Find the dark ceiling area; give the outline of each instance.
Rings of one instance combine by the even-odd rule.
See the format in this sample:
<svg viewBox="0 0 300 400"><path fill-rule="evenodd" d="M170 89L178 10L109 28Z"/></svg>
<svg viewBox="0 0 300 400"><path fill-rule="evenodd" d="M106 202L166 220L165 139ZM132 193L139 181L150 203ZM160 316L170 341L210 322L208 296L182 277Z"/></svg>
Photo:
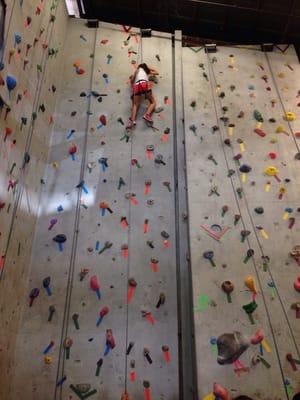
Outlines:
<svg viewBox="0 0 300 400"><path fill-rule="evenodd" d="M208 43L213 41L237 44L259 44L264 43L293 44L300 50L300 0L163 0L78 0L82 12L81 2L86 10L82 17L90 19L97 19L108 22L174 33L175 30L182 30L184 35L205 39Z"/></svg>

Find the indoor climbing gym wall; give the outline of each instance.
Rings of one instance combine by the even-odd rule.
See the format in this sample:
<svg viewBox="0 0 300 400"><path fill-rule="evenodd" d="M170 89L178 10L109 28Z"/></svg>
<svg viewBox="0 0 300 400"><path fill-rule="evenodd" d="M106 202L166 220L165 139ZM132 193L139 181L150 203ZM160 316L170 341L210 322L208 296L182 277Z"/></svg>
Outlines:
<svg viewBox="0 0 300 400"><path fill-rule="evenodd" d="M300 213L299 140L300 73L299 62L292 46L276 46L270 54L257 47L218 47L215 53L206 52L204 47L183 47L181 31L172 34L155 32L149 37L136 28L99 22L99 27L88 27L86 21L67 17L63 0L15 0L8 3L5 30L5 49L0 67L1 130L0 153L0 398L5 400L26 399L35 400L114 399L207 400L292 400L299 391L300 280L299 217ZM141 104L135 129L126 130L131 104L130 76L142 61L160 72L149 81L157 102L151 126L142 120L147 104Z"/></svg>
<svg viewBox="0 0 300 400"><path fill-rule="evenodd" d="M48 162L42 179L43 183L26 292L22 297L23 312L18 331L13 368L9 372L11 381L9 398L25 397L34 399L97 398L116 399L126 392L139 397L178 398L178 340L174 185L172 79L172 43L170 34L154 34L152 38L142 38L133 28L103 24L99 29L88 29L84 21L70 20L63 52L62 82L58 93ZM160 72L154 127L148 127L141 119L142 111L136 128L130 135L125 128L131 107L129 77L142 59Z"/></svg>
<svg viewBox="0 0 300 400"><path fill-rule="evenodd" d="M299 116L299 62L292 46L277 46L272 53L264 53L256 47L219 47L216 53L206 53L203 48L183 48L183 69L189 212L197 370L199 395L201 399L230 398L274 400L292 399L299 390L299 271L299 162L300 157L299 148L300 127Z"/></svg>
<svg viewBox="0 0 300 400"><path fill-rule="evenodd" d="M0 128L1 132L0 149L0 273L1 279L0 300L1 308L0 315L1 381L0 398L11 398L6 390L11 384L11 375L15 365L13 355L21 310L26 291L35 223L38 211L40 191L43 185L43 173L47 160L57 94L56 90L60 82L61 58L60 53L63 45L67 18L63 2L27 0L29 1L7 1L5 27L5 50L1 60L0 83ZM5 395L1 395L3 390Z"/></svg>

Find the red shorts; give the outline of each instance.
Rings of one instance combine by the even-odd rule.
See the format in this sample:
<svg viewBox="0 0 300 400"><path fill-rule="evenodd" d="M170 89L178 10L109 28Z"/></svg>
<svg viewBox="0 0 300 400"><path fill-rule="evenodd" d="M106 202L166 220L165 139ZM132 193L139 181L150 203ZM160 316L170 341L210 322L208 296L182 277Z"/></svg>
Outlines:
<svg viewBox="0 0 300 400"><path fill-rule="evenodd" d="M146 94L151 93L151 88L150 90L149 85L147 81L137 81L133 86L133 95L142 95Z"/></svg>

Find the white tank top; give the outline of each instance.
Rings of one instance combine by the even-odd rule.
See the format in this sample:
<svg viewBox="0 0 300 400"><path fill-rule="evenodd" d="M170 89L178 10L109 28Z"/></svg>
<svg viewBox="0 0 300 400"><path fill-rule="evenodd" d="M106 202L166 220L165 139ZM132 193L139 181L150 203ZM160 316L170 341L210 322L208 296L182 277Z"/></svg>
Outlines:
<svg viewBox="0 0 300 400"><path fill-rule="evenodd" d="M142 80L144 81L148 81L148 76L146 72L145 72L143 68L139 68L137 74L136 73L135 83Z"/></svg>

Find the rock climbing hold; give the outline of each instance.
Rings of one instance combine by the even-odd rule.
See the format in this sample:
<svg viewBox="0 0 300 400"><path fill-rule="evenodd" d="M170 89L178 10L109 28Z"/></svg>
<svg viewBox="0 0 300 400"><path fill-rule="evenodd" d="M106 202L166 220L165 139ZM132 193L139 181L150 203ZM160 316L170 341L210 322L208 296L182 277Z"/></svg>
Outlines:
<svg viewBox="0 0 300 400"><path fill-rule="evenodd" d="M254 111L253 115L256 121L260 122L264 122L264 120L261 113L257 110L254 110Z"/></svg>
<svg viewBox="0 0 300 400"><path fill-rule="evenodd" d="M269 166L264 169L264 173L269 176L276 176L278 173L279 172L277 168L273 166Z"/></svg>
<svg viewBox="0 0 300 400"><path fill-rule="evenodd" d="M284 115L284 119L288 121L295 121L296 117L295 113L291 112L286 112Z"/></svg>
<svg viewBox="0 0 300 400"><path fill-rule="evenodd" d="M276 159L277 158L277 154L275 152L272 152L268 153L269 158L272 159Z"/></svg>
<svg viewBox="0 0 300 400"><path fill-rule="evenodd" d="M252 325L256 324L255 323L252 315L254 311L255 311L258 306L256 302L253 299L253 301L247 304L242 306L242 307L247 314Z"/></svg>
<svg viewBox="0 0 300 400"><path fill-rule="evenodd" d="M265 137L266 135L266 134L263 130L259 128L255 128L254 131L256 133L261 137Z"/></svg>
<svg viewBox="0 0 300 400"><path fill-rule="evenodd" d="M59 234L54 237L53 236L53 241L57 243L60 251L63 251L63 243L65 243L67 239L66 237L67 236L63 234Z"/></svg>
<svg viewBox="0 0 300 400"><path fill-rule="evenodd" d="M287 130L283 125L279 125L276 129L276 133L283 133L287 135L288 136L289 136L289 132L287 132Z"/></svg>
<svg viewBox="0 0 300 400"><path fill-rule="evenodd" d="M238 153L240 154L236 154L233 158L233 159L236 163L236 164L240 166L240 159L242 158L242 154Z"/></svg>
<svg viewBox="0 0 300 400"><path fill-rule="evenodd" d="M294 283L294 289L298 292L300 292L300 276L298 277L297 278Z"/></svg>
<svg viewBox="0 0 300 400"><path fill-rule="evenodd" d="M226 281L224 281L221 286L223 291L226 293L227 297L228 304L232 302L231 297L231 293L233 292L234 288L234 286L232 282L228 280Z"/></svg>
<svg viewBox="0 0 300 400"><path fill-rule="evenodd" d="M252 275L248 275L245 279L245 281L244 282L246 287L250 289L250 291L254 293L255 295L257 292L257 290L255 280L253 276Z"/></svg>
<svg viewBox="0 0 300 400"><path fill-rule="evenodd" d="M203 253L203 258L207 259L213 267L216 267L216 265L213 259L214 257L214 252L209 250Z"/></svg>
<svg viewBox="0 0 300 400"><path fill-rule="evenodd" d="M241 236L241 241L242 243L245 242L246 238L251 234L251 231L247 230L243 230L240 232Z"/></svg>
<svg viewBox="0 0 300 400"><path fill-rule="evenodd" d="M243 173L247 173L251 172L252 169L253 168L248 165L244 164L240 166L239 171Z"/></svg>
<svg viewBox="0 0 300 400"><path fill-rule="evenodd" d="M258 214L263 214L264 212L264 208L262 207L258 207L254 208L254 211Z"/></svg>
<svg viewBox="0 0 300 400"><path fill-rule="evenodd" d="M258 339L259 341L263 340L263 336L259 330L250 338L246 337L241 333L236 331L232 333L226 333L219 336L217 340L218 356L217 360L220 365L231 364L238 360L241 355L247 350L250 344L254 344Z"/></svg>

